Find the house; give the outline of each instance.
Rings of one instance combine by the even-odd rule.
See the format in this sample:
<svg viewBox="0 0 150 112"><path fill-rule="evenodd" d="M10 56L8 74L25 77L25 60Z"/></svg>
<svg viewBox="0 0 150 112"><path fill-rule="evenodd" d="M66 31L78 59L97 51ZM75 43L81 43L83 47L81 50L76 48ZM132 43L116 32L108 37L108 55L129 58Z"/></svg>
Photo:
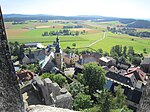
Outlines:
<svg viewBox="0 0 150 112"><path fill-rule="evenodd" d="M70 54L65 54L63 55L63 59L64 63L68 65L69 66L75 65L76 62L79 61L79 56L73 53L68 53Z"/></svg>
<svg viewBox="0 0 150 112"><path fill-rule="evenodd" d="M118 70L119 69L129 70L127 69L130 68L130 65L119 63L117 65Z"/></svg>
<svg viewBox="0 0 150 112"><path fill-rule="evenodd" d="M146 73L150 73L150 58L143 58L145 59L141 62L140 66L141 64L141 69Z"/></svg>
<svg viewBox="0 0 150 112"><path fill-rule="evenodd" d="M83 73L84 67L83 65L76 63L75 66L74 72L75 70L73 77L76 78L77 78L78 73Z"/></svg>
<svg viewBox="0 0 150 112"><path fill-rule="evenodd" d="M40 50L38 50L31 52L35 55L33 56L40 61L46 58L44 57L47 56L47 55L44 49Z"/></svg>
<svg viewBox="0 0 150 112"><path fill-rule="evenodd" d="M30 48L28 47L33 48L43 48L45 47L41 44L43 43L26 43L25 46L25 48Z"/></svg>
<svg viewBox="0 0 150 112"><path fill-rule="evenodd" d="M82 54L82 57L81 55L79 60L81 61L81 64L86 64L92 62L98 64L99 63L99 59L94 56L90 54Z"/></svg>
<svg viewBox="0 0 150 112"><path fill-rule="evenodd" d="M127 99L126 97L126 102L129 108L133 109L135 112L139 107L139 105L142 93L143 93L143 89L145 86L147 82L146 81L146 74L138 67L134 67L127 69L129 70L119 69L115 68L117 67L112 66L108 71L106 74L106 77L107 81L105 87L109 90L115 93L115 87L119 86L117 85L121 85L121 86L123 90L123 94L126 95Z"/></svg>
<svg viewBox="0 0 150 112"><path fill-rule="evenodd" d="M115 67L112 66L106 74L106 79L118 84L123 86L126 87L131 88L129 89L134 89L136 85L136 80L134 76L130 77L126 77L124 74L128 73L124 70L119 70Z"/></svg>
<svg viewBox="0 0 150 112"><path fill-rule="evenodd" d="M103 57L99 58L99 65L102 66L115 66L116 64L116 60L111 57Z"/></svg>
<svg viewBox="0 0 150 112"><path fill-rule="evenodd" d="M37 62L37 59L34 58L34 55L30 56L32 55L25 54L23 60L22 58L22 63L25 64L29 64Z"/></svg>
<svg viewBox="0 0 150 112"><path fill-rule="evenodd" d="M136 89L134 88L141 89L143 85L144 86L145 86L147 82L146 83L147 78L146 73L145 73L138 67L132 67L127 70L128 71L121 69L117 69L116 67L112 66L108 71L106 74L107 79L119 84L127 87L131 89Z"/></svg>
<svg viewBox="0 0 150 112"><path fill-rule="evenodd" d="M93 52L95 53L91 53L90 55L95 58L98 59L103 56L99 53Z"/></svg>
<svg viewBox="0 0 150 112"><path fill-rule="evenodd" d="M13 64L15 71L18 71L20 69L19 64L20 64L19 61L14 62Z"/></svg>
<svg viewBox="0 0 150 112"><path fill-rule="evenodd" d="M138 67L132 67L127 70L127 74L124 75L129 76L135 75L133 76L135 76L137 81L141 81L144 85L146 85L146 81L147 77L146 78L146 73L145 73Z"/></svg>
<svg viewBox="0 0 150 112"><path fill-rule="evenodd" d="M46 54L44 49L40 50L39 50L28 52L30 53L25 53L23 58L22 61L23 64L27 64L34 63L38 61L44 60L46 58L44 57L48 55Z"/></svg>

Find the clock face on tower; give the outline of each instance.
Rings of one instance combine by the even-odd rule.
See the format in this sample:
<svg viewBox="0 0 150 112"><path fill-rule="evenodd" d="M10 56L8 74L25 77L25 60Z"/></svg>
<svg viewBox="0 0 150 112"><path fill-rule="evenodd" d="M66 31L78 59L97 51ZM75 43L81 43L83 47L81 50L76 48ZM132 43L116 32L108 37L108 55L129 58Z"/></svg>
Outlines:
<svg viewBox="0 0 150 112"><path fill-rule="evenodd" d="M55 55L58 57L59 57L59 54Z"/></svg>

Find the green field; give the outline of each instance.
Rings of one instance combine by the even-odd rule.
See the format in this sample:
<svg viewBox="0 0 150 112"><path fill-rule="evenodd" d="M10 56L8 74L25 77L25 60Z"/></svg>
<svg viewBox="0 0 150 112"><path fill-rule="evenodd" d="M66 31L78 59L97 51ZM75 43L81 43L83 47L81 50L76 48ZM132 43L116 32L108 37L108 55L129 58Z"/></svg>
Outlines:
<svg viewBox="0 0 150 112"><path fill-rule="evenodd" d="M92 46L92 48L96 49L101 48L106 51L110 51L111 47L115 45L129 46L133 46L136 52L141 53L142 53L144 48L146 48L149 53L150 53L150 39L141 39L137 37L133 37L126 35L121 35L113 34L109 32L109 33L106 34L106 38L103 40ZM134 38L134 40L131 39Z"/></svg>
<svg viewBox="0 0 150 112"><path fill-rule="evenodd" d="M5 25L7 29L8 36L8 40L12 42L17 41L21 43L36 42L41 42L45 45L51 44L54 40L55 40L56 36L47 36L43 37L42 34L43 32L48 31L57 31L63 28L61 27L63 26L77 25L83 25L85 30L87 30L88 33L84 34L85 35L80 34L79 36L59 36L61 46L63 49L69 46L71 47L73 43L76 43L76 48L83 48L91 44L99 39L102 39L104 34L104 32L102 31L106 30L106 27L109 26L114 26L122 24L120 23L115 21L109 22L102 22L104 23L85 21L77 21L78 23L76 24L71 21L65 21L59 22L55 21L48 21L47 23L35 22L27 21L27 24L11 25L13 24L9 22L5 23ZM97 49L101 48L105 51L109 52L112 46L116 45L129 46L133 46L136 52L141 53L142 53L144 48L146 48L149 54L150 52L150 39L143 39L138 37L134 37L122 34L113 34L109 32L106 32L106 35L104 39L96 43L91 46L90 47L97 50ZM81 32L83 30L81 27ZM77 29L72 29L75 30ZM79 30L80 32L80 29L78 29Z"/></svg>

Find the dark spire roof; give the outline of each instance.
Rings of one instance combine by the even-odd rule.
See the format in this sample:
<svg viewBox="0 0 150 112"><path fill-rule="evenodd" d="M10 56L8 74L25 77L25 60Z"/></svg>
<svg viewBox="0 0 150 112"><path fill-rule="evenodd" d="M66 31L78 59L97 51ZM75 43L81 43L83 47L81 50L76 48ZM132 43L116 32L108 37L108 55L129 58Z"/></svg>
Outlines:
<svg viewBox="0 0 150 112"><path fill-rule="evenodd" d="M57 35L56 42L55 53L60 53L60 48L59 39Z"/></svg>
<svg viewBox="0 0 150 112"><path fill-rule="evenodd" d="M59 44L59 40L58 35L56 39L56 44Z"/></svg>

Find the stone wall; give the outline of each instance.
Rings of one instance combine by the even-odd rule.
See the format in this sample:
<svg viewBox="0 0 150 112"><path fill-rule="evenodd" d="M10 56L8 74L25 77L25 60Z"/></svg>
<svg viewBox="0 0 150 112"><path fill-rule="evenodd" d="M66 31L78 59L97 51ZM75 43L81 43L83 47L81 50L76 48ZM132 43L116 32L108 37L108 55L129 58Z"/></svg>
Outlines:
<svg viewBox="0 0 150 112"><path fill-rule="evenodd" d="M150 112L150 79L148 79L146 87L144 89L140 102L140 106L138 110L136 111L139 112Z"/></svg>
<svg viewBox="0 0 150 112"><path fill-rule="evenodd" d="M9 48L7 43L7 39L4 24L2 15L1 6L0 8L0 111L3 112L24 112L24 109L22 97L20 93L20 89L18 83L15 72L14 67L11 60L11 56L9 52Z"/></svg>
<svg viewBox="0 0 150 112"><path fill-rule="evenodd" d="M67 109L59 108L47 106L41 105L32 105L28 107L27 111L30 112L77 112L72 110Z"/></svg>
<svg viewBox="0 0 150 112"><path fill-rule="evenodd" d="M48 78L47 78L42 81L40 77L36 76L34 78L34 82L36 82L37 86L41 89L43 100L44 98L45 105L52 105L57 107L64 108L72 109L72 103L73 99L71 94L64 88L60 88L58 84L56 83L52 83L52 81Z"/></svg>

